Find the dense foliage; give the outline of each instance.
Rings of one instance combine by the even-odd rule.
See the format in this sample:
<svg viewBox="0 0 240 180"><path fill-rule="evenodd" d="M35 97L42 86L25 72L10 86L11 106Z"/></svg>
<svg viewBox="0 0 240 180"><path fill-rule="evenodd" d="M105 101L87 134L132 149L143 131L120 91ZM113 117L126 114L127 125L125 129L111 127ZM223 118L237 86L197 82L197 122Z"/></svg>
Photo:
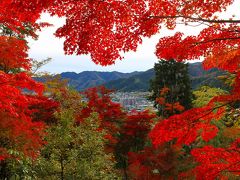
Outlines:
<svg viewBox="0 0 240 180"><path fill-rule="evenodd" d="M39 109L32 109L31 105L35 103L45 103L47 108L52 102L47 99L42 99L43 86L32 79L30 74L26 71L30 69L30 63L27 57L27 47L25 41L14 38L15 37L0 36L1 45L0 48L0 85L1 89L0 96L1 99L0 104L0 113L1 119L0 123L1 133L1 150L0 159L2 160L8 157L17 158L14 154L24 154L33 158L37 156L39 149L44 143L41 136L44 136L44 120L39 117L38 122L33 119L34 114L38 112ZM33 92L37 94L33 96ZM30 93L26 93L27 90Z"/></svg>
<svg viewBox="0 0 240 180"><path fill-rule="evenodd" d="M114 159L111 153L105 154L104 148L106 131L99 131L99 126L100 124L97 113L92 113L87 117L81 123L77 123L77 118L80 111L84 106L81 101L81 97L79 93L71 90L66 89L61 91L55 90L54 99L60 103L60 110L54 114L58 122L51 125L47 130L46 141L48 142L42 150L41 155L37 160L34 170L36 175L39 179L113 179L117 179L117 175L113 168L114 166Z"/></svg>
<svg viewBox="0 0 240 180"><path fill-rule="evenodd" d="M127 147L131 150L141 150L137 152L128 152L129 165L127 169L132 178L138 179L151 178L149 179L184 178L209 179L239 178L240 172L240 151L239 128L240 74L239 26L240 20L235 18L223 19L219 18L218 14L226 9L229 5L233 4L233 0L199 0L190 2L186 0L161 1L155 0L140 0L136 1L128 0L108 0L104 1L74 0L0 0L0 7L0 114L0 171L2 179L10 177L19 173L20 178L24 178L28 172L33 176L34 172L26 170L22 165L30 168L29 162L36 163L39 155L47 149L46 141L49 141L49 146L56 144L63 147L56 149L50 148L51 155L47 163L57 165L51 167L57 172L61 169L61 178L66 175L63 164L70 163L68 168L77 167L86 172L84 177L109 177L103 172L93 172L89 170L89 163L84 164L84 167L72 165L71 157L75 158L78 153L71 148L70 154L62 153L62 148L69 148L68 143L72 146L76 145L87 151L93 147L92 142L88 141L88 135L78 135L82 130L92 135L90 139L96 140L96 145L103 147L114 153L116 145L125 136L130 141L138 142L139 138L146 139L146 143L140 142L141 147ZM148 114L138 114L141 118L124 114L119 106L109 101L109 96L98 97L99 93L88 91L86 95L90 97L86 107L81 110L79 106L62 108L55 96L51 99L42 97L43 86L31 79L30 64L27 53L28 48L23 38L27 36L36 37L36 31L45 25L36 21L44 11L48 11L51 15L66 16L66 24L57 30L56 37L65 37L64 48L66 54L90 54L95 63L103 65L113 64L116 59L122 59L121 52L135 51L144 37L150 37L160 32L163 27L174 29L179 22L191 25L205 24L205 28L196 36L187 36L181 31L172 36L160 38L156 48L156 54L159 59L182 61L204 58L203 65L205 69L217 68L229 72L227 79L231 82L231 89L229 93L215 96L204 106L190 109L180 114L175 114L165 119L160 119L149 134L151 142L147 142L146 133L151 129L148 123L152 116ZM219 124L227 116L231 118L232 123L222 127L226 129L223 133ZM102 158L96 166L96 171L106 166ZM109 157L95 149L97 154L91 157L98 161L98 154L105 158ZM224 144L220 139L221 133L231 139ZM108 133L105 137L109 142L103 144L102 133ZM99 118L91 117L92 112L98 112ZM178 167L189 161L192 166ZM93 126L92 119L101 121ZM143 134L135 133L143 127ZM47 123L46 117L52 118L51 123ZM81 159L73 163L83 164ZM133 138L129 138L128 134L137 135ZM59 138L65 136L61 145ZM123 122L132 123L133 127L125 124ZM213 143L217 138L221 144ZM112 177L113 176L107 169L106 173ZM100 93L107 94L103 88ZM86 142L78 144L79 139ZM64 155L64 161L58 159ZM79 114L74 114L75 108ZM90 125L84 127L84 122ZM121 152L122 156L127 152ZM96 128L100 133L96 133Z"/></svg>
<svg viewBox="0 0 240 180"><path fill-rule="evenodd" d="M207 86L204 86L200 87L194 91L193 92L194 98L193 103L192 101L194 107L201 107L208 104L208 103L214 96L223 94L227 93L227 92L219 88L214 88Z"/></svg>

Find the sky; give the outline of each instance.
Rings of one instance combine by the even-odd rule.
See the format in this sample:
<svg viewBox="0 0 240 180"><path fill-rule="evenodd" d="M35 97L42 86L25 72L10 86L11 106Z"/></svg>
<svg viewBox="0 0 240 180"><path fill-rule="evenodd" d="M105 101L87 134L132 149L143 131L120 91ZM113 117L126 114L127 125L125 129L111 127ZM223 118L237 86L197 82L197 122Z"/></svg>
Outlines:
<svg viewBox="0 0 240 180"><path fill-rule="evenodd" d="M68 56L64 55L63 46L64 39L55 38L54 33L57 28L61 27L65 22L65 18L52 17L48 14L44 13L41 17L40 21L44 22L48 22L54 26L48 27L43 29L42 31L38 33L39 37L37 40L28 39L30 49L29 54L30 58L37 60L42 60L48 58L52 58L52 61L43 67L42 67L41 71L46 71L54 74L64 72L74 72L79 73L83 71L117 71L122 72L145 71L154 67L154 65L158 60L154 53L155 51L155 47L161 37L167 36L174 35L176 31L180 31L185 33L187 35L196 35L204 28L203 26L193 27L181 25L178 25L176 29L174 30L161 29L160 34L151 37L150 39L148 38L143 39L143 43L139 46L136 52L129 52L124 54L124 60L118 60L112 65L104 67L99 65L94 64L91 60L90 56L83 55L79 56L72 55ZM228 8L227 12L221 15L224 18L231 17L233 13L236 18L240 17L240 13L239 8L240 4L240 0L235 0L234 4Z"/></svg>

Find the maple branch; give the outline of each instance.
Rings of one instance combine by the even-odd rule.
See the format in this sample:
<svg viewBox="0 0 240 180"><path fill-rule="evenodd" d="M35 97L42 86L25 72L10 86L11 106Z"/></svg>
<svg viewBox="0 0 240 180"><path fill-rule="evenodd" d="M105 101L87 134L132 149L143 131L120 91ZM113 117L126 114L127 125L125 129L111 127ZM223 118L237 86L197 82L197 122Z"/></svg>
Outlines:
<svg viewBox="0 0 240 180"><path fill-rule="evenodd" d="M239 37L233 37L219 38L212 39L204 41L197 42L193 45L189 47L192 47L196 45L203 44L216 41L231 40L233 40L240 39L240 35Z"/></svg>
<svg viewBox="0 0 240 180"><path fill-rule="evenodd" d="M206 112L201 116L199 117L193 117L194 120L192 121L188 121L189 123L187 125L188 128L186 133L185 134L181 139L183 139L187 137L189 130L195 126L200 120L201 119L207 116L217 109L218 109L225 106L230 105L228 104L232 103L232 101L225 103L221 105L217 106Z"/></svg>
<svg viewBox="0 0 240 180"><path fill-rule="evenodd" d="M168 19L176 19L180 18L193 20L195 21L199 21L211 23L240 23L240 20L223 20L225 19L218 20L210 19L206 19L199 17L194 17L181 15L177 15L175 16L149 16L149 18L153 18Z"/></svg>
<svg viewBox="0 0 240 180"><path fill-rule="evenodd" d="M221 108L222 107L226 106L232 103L234 101L230 101L230 102L225 103L221 105L215 107L210 110L201 116L196 119L197 120L199 120L204 117L210 114L217 109Z"/></svg>
<svg viewBox="0 0 240 180"><path fill-rule="evenodd" d="M176 24L181 24L193 27L197 27L203 25L210 26L210 25L203 22L198 22L198 24L194 25L192 24L187 24L192 22L191 21L179 22L176 21ZM197 23L197 22L196 22L196 23Z"/></svg>

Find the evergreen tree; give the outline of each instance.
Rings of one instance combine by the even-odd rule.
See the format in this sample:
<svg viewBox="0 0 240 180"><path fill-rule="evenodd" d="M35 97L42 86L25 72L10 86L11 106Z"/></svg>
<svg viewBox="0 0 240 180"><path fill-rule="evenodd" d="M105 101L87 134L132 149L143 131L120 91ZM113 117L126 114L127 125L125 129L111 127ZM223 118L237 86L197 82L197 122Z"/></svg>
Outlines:
<svg viewBox="0 0 240 180"><path fill-rule="evenodd" d="M155 78L150 81L150 90L153 94L148 98L151 100L155 102L155 106L158 110L158 115L163 115L167 117L175 113L172 112L164 113L164 107L155 100L159 97L160 97L161 91L164 88L168 88L169 92L166 94L164 98L165 102L172 104L179 102L183 107L184 105L185 110L191 108L191 99L192 97L190 85L190 80L188 74L188 64L183 63L181 62L177 62L173 60L168 61L162 60L160 60L157 64L156 62L154 67L155 73Z"/></svg>

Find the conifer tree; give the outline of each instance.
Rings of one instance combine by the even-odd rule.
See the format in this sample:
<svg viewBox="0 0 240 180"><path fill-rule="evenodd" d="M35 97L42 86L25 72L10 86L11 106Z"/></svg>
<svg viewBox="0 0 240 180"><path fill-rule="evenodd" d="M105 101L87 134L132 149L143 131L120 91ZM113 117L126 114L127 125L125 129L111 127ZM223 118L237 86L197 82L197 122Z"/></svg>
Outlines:
<svg viewBox="0 0 240 180"><path fill-rule="evenodd" d="M160 104L157 102L157 98L160 97L161 91L164 88L168 88L170 92L166 93L166 94L164 98L166 102L173 105L175 103L179 102L179 104L183 106L185 109L189 109L191 106L191 99L192 97L190 85L190 80L188 74L188 65L184 63L180 62L177 62L173 60L168 61L164 60L160 60L157 64L156 62L154 67L155 73L155 78L151 80L150 85L150 91L152 91L152 94L149 99L155 102L155 107L157 107L158 111L158 115L162 115L167 116L167 117L177 112L172 112L164 113L164 105Z"/></svg>

